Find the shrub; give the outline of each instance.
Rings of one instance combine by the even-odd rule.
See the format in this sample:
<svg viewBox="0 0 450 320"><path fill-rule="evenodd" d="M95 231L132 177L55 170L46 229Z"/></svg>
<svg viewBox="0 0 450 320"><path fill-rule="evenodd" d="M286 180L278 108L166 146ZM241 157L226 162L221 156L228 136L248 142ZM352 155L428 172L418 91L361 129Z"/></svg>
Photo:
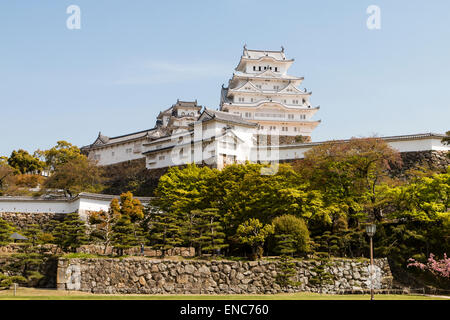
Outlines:
<svg viewBox="0 0 450 320"><path fill-rule="evenodd" d="M294 252L298 254L304 254L308 252L310 248L309 243L310 242L309 231L303 219L297 217L289 214L287 214L277 217L272 221L275 228L275 235L290 235L294 242Z"/></svg>

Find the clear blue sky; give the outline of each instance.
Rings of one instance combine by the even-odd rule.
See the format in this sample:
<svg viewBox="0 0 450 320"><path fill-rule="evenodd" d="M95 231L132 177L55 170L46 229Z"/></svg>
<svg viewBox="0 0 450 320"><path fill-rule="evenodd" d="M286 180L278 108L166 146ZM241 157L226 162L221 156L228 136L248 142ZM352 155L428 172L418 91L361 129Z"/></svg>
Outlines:
<svg viewBox="0 0 450 320"><path fill-rule="evenodd" d="M34 1L17 0L0 2L0 155L9 155L13 149L23 148L31 152L53 146L57 140L67 140L79 146L93 143L99 131L108 136L120 135L153 127L158 112L174 103L177 98L185 100L197 99L200 104L214 109L218 107L221 84L227 83L240 57L244 42L251 49L279 49L282 44L288 57L296 60L289 73L305 77L303 86L313 91L311 102L322 107L314 118L323 120L312 136L315 141L356 136L405 134L428 132L443 132L450 129L450 1L378 0L336 1L255 1L152 1L74 0ZM381 8L381 30L368 30L366 26L366 8L373 3ZM81 30L66 29L66 7L76 3L81 9Z"/></svg>

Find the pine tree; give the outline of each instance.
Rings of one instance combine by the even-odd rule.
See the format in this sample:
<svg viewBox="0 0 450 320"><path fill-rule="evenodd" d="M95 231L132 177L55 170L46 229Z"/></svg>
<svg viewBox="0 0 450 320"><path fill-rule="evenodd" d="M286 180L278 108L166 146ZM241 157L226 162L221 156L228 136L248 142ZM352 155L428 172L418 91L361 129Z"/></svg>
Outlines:
<svg viewBox="0 0 450 320"><path fill-rule="evenodd" d="M158 210L152 213L154 214L152 228L150 232L150 238L154 243L152 246L153 248L161 250L162 256L163 258L166 254L167 250L171 249L181 244L183 241L181 237L182 233L182 229L178 218L175 213L171 212L166 212Z"/></svg>
<svg viewBox="0 0 450 320"><path fill-rule="evenodd" d="M201 210L191 210L190 212L184 215L181 226L181 231L183 240L187 243L189 247L193 247L196 243L195 240L200 234L199 226L200 222L200 219L202 212Z"/></svg>
<svg viewBox="0 0 450 320"><path fill-rule="evenodd" d="M292 278L296 275L296 271L295 264L290 256L283 254L280 258L280 260L278 266L278 272L276 277L276 281L279 285L283 287L292 286L297 286L301 284L301 283L297 281L293 281Z"/></svg>
<svg viewBox="0 0 450 320"><path fill-rule="evenodd" d="M80 220L77 213L72 213L67 215L63 222L58 223L54 230L55 243L64 251L71 250L69 251L75 252L77 248L86 243L88 238L86 232L86 226L85 222Z"/></svg>
<svg viewBox="0 0 450 320"><path fill-rule="evenodd" d="M296 241L292 234L282 234L275 236L277 240L277 245L276 250L281 254L280 261L278 265L279 270L276 277L276 281L279 285L283 287L292 286L297 286L301 284L292 280L292 277L296 275L295 263L292 260L291 255L297 250L295 249Z"/></svg>
<svg viewBox="0 0 450 320"><path fill-rule="evenodd" d="M122 215L113 226L112 229L113 233L112 238L112 242L114 246L118 251L119 255L123 255L124 249L127 249L133 246L137 245L137 240L135 234L135 230L134 226L131 221L130 217L126 215Z"/></svg>
<svg viewBox="0 0 450 320"><path fill-rule="evenodd" d="M296 250L295 248L296 242L292 234L282 234L280 235L276 235L275 237L277 240L277 247L274 249L278 252L283 255L288 255L292 256L292 255Z"/></svg>
<svg viewBox="0 0 450 320"><path fill-rule="evenodd" d="M212 208L208 208L206 209L198 211L199 220L197 232L199 236L194 240L197 244L199 249L198 252L200 256L203 251L209 252L215 255L219 250L224 248L228 246L228 244L225 244L225 233L222 232L223 228L219 219L220 217L218 209Z"/></svg>
<svg viewBox="0 0 450 320"><path fill-rule="evenodd" d="M13 233L14 229L8 222L0 218L0 244L6 244L10 242L10 235Z"/></svg>
<svg viewBox="0 0 450 320"><path fill-rule="evenodd" d="M144 209L139 199L133 198L133 194L131 192L121 193L120 200L114 198L111 202L109 215L113 217L112 236L112 240L115 247L119 250L119 254L123 256L123 250L131 247L143 242L144 238L142 225L144 221Z"/></svg>
<svg viewBox="0 0 450 320"><path fill-rule="evenodd" d="M28 227L24 232L25 236L28 238L28 242L30 242L31 243L33 247L38 243L42 234L42 231L38 224L32 224L28 226Z"/></svg>

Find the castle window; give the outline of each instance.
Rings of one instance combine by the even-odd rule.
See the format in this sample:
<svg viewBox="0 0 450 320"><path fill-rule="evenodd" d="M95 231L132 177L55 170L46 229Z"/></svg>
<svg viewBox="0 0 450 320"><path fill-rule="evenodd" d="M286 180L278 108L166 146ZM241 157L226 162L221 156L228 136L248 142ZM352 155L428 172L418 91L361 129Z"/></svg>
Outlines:
<svg viewBox="0 0 450 320"><path fill-rule="evenodd" d="M253 66L253 71L256 71L256 66Z"/></svg>
<svg viewBox="0 0 450 320"><path fill-rule="evenodd" d="M278 70L277 66L276 68L275 66L275 72L279 71Z"/></svg>
<svg viewBox="0 0 450 320"><path fill-rule="evenodd" d="M164 160L165 158L164 154L163 156L162 154L161 157L160 155L158 159L160 160Z"/></svg>
<svg viewBox="0 0 450 320"><path fill-rule="evenodd" d="M294 115L292 114L288 114L288 119L294 119Z"/></svg>
<svg viewBox="0 0 450 320"><path fill-rule="evenodd" d="M261 66L259 66L259 71L261 71Z"/></svg>

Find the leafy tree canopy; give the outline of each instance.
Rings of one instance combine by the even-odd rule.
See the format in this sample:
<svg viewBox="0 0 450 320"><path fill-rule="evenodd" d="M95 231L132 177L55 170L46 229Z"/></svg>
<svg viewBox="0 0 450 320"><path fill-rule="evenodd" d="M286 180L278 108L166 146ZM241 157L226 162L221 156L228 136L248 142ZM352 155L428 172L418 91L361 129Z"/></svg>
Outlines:
<svg viewBox="0 0 450 320"><path fill-rule="evenodd" d="M26 150L20 149L12 152L10 157L8 158L8 162L9 166L13 168L15 174L33 173L42 171L45 165L44 162L40 161L39 158L30 154Z"/></svg>
<svg viewBox="0 0 450 320"><path fill-rule="evenodd" d="M102 184L103 180L102 175L103 168L97 166L96 163L84 156L81 156L65 163L56 165L55 169L52 175L46 180L45 185L48 188L63 189L71 196L74 194L81 192L100 192L104 187Z"/></svg>
<svg viewBox="0 0 450 320"><path fill-rule="evenodd" d="M48 150L37 150L35 153L44 159L46 164L49 169L54 170L58 166L79 158L83 157L78 147L66 141L60 140L62 141L57 141L57 145Z"/></svg>

